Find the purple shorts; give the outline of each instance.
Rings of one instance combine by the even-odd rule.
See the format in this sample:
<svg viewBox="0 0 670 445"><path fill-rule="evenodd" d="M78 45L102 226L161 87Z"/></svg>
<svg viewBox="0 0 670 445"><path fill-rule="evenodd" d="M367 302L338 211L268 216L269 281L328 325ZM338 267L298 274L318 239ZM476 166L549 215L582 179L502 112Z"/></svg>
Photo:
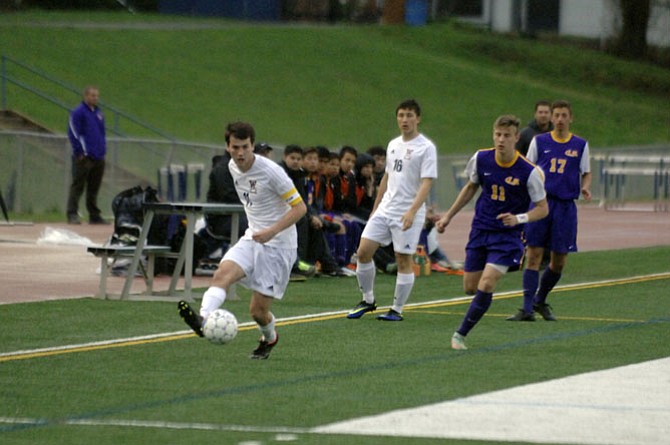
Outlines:
<svg viewBox="0 0 670 445"><path fill-rule="evenodd" d="M549 215L544 219L527 224L525 231L526 244L531 247L544 247L554 252L564 254L577 251L577 229L578 225L577 214L577 207L574 201L558 200L548 198L549 211Z"/></svg>
<svg viewBox="0 0 670 445"><path fill-rule="evenodd" d="M469 272L475 272L483 270L486 264L489 263L510 267L511 270L520 266L524 253L524 246L519 232L517 230L504 232L500 231L488 231L476 229L472 229L470 233L470 237L466 247L466 257L464 267L464 271Z"/></svg>

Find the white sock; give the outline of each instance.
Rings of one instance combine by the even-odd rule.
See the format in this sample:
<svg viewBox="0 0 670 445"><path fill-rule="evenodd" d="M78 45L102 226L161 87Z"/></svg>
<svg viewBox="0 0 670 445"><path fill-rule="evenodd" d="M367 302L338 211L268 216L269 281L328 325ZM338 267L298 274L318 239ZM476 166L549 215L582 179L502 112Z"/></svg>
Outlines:
<svg viewBox="0 0 670 445"><path fill-rule="evenodd" d="M269 343L273 343L276 339L277 335L275 329L275 317L271 312L271 320L268 324L264 326L258 325L259 329L262 334L264 339Z"/></svg>
<svg viewBox="0 0 670 445"><path fill-rule="evenodd" d="M365 301L370 304L375 302L373 288L376 272L374 261L367 263L362 263L358 260L356 274L359 286Z"/></svg>
<svg viewBox="0 0 670 445"><path fill-rule="evenodd" d="M402 313L404 307L410 295L415 279L414 273L398 273L397 275L394 298L392 309L399 313Z"/></svg>
<svg viewBox="0 0 670 445"><path fill-rule="evenodd" d="M222 288L213 286L208 288L206 292L203 295L202 301L200 309L200 315L206 320L210 313L219 308L224 302L227 296L226 291Z"/></svg>

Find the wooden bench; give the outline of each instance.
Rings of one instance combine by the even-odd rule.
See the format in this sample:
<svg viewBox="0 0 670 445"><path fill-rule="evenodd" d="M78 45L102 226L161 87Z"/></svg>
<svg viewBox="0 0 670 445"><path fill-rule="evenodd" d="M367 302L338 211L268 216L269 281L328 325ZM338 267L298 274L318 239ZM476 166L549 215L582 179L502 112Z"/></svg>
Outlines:
<svg viewBox="0 0 670 445"><path fill-rule="evenodd" d="M112 295L107 294L107 279L111 266L108 259L116 260L120 258L132 258L136 251L136 246L128 246L110 245L108 246L88 246L86 251L101 259L100 278L100 283L97 298L105 299ZM156 256L174 256L170 246L153 245L146 245L142 250L141 254L147 257L147 264L146 269L141 262L139 266L144 278L146 286L146 295L152 295L153 287L155 260Z"/></svg>

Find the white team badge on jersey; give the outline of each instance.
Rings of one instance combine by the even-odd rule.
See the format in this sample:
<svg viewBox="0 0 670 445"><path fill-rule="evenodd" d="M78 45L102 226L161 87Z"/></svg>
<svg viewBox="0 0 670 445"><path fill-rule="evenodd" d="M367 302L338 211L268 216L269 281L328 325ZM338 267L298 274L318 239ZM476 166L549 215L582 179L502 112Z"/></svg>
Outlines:
<svg viewBox="0 0 670 445"><path fill-rule="evenodd" d="M257 182L257 180L249 180L250 192L248 193L251 193L256 194L257 192L256 186Z"/></svg>
<svg viewBox="0 0 670 445"><path fill-rule="evenodd" d="M408 160L411 159L411 156L413 152L413 149L409 149L409 147L406 151L404 158L404 159Z"/></svg>

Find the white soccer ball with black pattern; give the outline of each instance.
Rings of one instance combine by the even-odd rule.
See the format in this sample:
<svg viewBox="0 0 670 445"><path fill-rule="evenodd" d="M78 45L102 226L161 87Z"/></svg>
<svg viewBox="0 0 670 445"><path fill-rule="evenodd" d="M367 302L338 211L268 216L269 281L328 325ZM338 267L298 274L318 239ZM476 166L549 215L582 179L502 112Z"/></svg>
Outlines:
<svg viewBox="0 0 670 445"><path fill-rule="evenodd" d="M217 344L226 344L230 342L236 337L238 330L238 323L236 317L229 311L222 309L217 309L211 313L207 319L203 328L204 336L211 342Z"/></svg>

